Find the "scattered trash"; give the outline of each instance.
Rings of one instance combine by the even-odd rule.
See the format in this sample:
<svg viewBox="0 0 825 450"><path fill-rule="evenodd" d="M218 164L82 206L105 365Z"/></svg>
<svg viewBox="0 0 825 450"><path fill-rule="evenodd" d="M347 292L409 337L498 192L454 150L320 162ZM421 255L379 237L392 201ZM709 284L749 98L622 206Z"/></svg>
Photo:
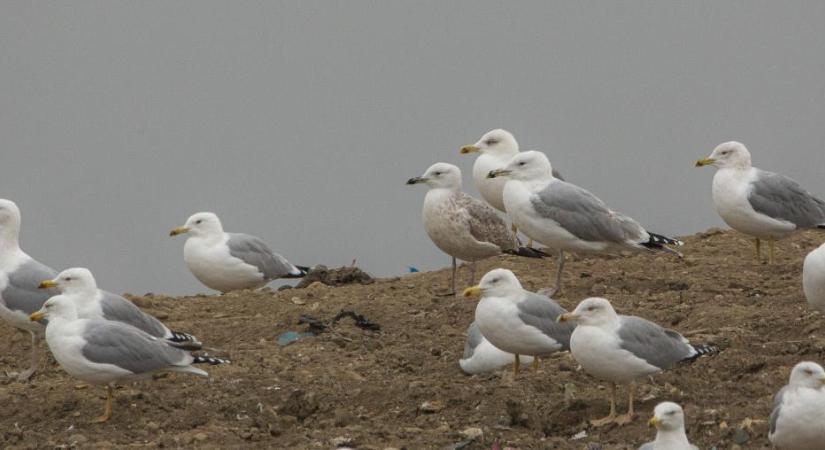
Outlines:
<svg viewBox="0 0 825 450"><path fill-rule="evenodd" d="M410 273L416 273L420 272L419 269L413 266L408 266L408 269Z"/></svg>
<svg viewBox="0 0 825 450"><path fill-rule="evenodd" d="M375 280L368 274L357 267L351 266L342 267L335 269L330 269L323 265L315 265L301 280L295 287L296 289L305 288L315 282L319 282L325 285L332 286L338 286L350 284L372 284Z"/></svg>
<svg viewBox="0 0 825 450"><path fill-rule="evenodd" d="M354 311L348 310L341 310L333 319L328 322L323 321L307 315L301 315L298 324L305 324L309 326L309 333L318 334L325 332L329 328L336 324L339 320L345 317L349 317L353 319L356 325L360 328L375 332L380 331L381 326L371 321L364 316Z"/></svg>
<svg viewBox="0 0 825 450"><path fill-rule="evenodd" d="M578 440L583 439L587 437L587 433L586 430L582 430L571 437L571 440Z"/></svg>
<svg viewBox="0 0 825 450"><path fill-rule="evenodd" d="M285 346L302 339L315 336L315 333L309 332L303 332L287 331L279 336L277 340L278 345Z"/></svg>

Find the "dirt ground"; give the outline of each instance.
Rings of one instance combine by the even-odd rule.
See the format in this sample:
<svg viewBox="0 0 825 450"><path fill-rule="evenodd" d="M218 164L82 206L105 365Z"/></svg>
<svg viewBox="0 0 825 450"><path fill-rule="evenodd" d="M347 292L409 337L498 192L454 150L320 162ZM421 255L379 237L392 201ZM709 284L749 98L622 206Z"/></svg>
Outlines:
<svg viewBox="0 0 825 450"><path fill-rule="evenodd" d="M801 269L803 256L825 239L825 233L806 232L778 243L775 266L755 262L752 243L740 234L713 230L685 238L684 258L643 254L620 257L572 257L566 269L566 291L557 300L568 309L587 296L600 295L610 299L620 313L639 315L682 332L693 341L713 342L725 348L721 354L640 382L637 388L639 418L629 425L590 429L587 420L607 414L607 386L582 373L567 353L543 361L539 372L525 371L515 380L508 369L484 376L465 376L458 368L467 326L472 320L475 301L437 295L447 283L449 270L378 280L371 284L330 287L317 283L303 289L171 298L153 294L133 299L175 329L197 334L217 354L231 357L232 365L209 367L210 379L177 374L118 388L113 420L103 425L88 423L101 412L104 390L67 377L43 348L42 371L27 385L0 374L0 445L5 448L93 447L155 447L325 449L346 446L359 449L488 449L499 439L502 448L535 449L633 449L655 436L645 423L656 403L670 399L684 405L690 439L701 448L769 448L766 422L774 394L787 380L791 366L802 360L823 361L825 352L825 319L806 305L801 289ZM330 332L279 347L277 339L283 332L306 330L298 321L302 313L327 320L343 309L355 310L383 327L379 332L365 331L345 318ZM479 275L497 266L512 269L528 290L548 286L556 262L502 256L479 263ZM4 326L0 327L0 373L13 374L27 365L28 336Z"/></svg>

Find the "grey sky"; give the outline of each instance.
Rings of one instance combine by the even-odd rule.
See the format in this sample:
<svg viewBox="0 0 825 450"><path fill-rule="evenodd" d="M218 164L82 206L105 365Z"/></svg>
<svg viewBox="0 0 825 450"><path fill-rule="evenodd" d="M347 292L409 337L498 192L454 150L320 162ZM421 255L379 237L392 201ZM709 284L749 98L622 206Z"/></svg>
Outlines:
<svg viewBox="0 0 825 450"><path fill-rule="evenodd" d="M792 176L813 192L825 196L825 82L825 2L592 2L414 2L372 1L218 2L200 1L3 2L0 6L0 195L17 201L23 213L22 247L56 269L79 265L92 269L101 285L114 291L180 293L206 292L187 271L182 259L183 239L167 238L168 231L198 210L218 212L228 230L257 234L296 264L343 265L357 257L359 265L382 276L403 272L409 264L428 270L449 262L429 241L419 219L425 188L403 185L438 160L457 164L465 171L465 187L475 195L468 173L474 159L460 156L457 149L498 126L514 132L523 149L542 149L565 175L660 234L686 234L721 224L709 198L712 170L693 169L692 162L725 140L742 140L753 153L755 165Z"/></svg>

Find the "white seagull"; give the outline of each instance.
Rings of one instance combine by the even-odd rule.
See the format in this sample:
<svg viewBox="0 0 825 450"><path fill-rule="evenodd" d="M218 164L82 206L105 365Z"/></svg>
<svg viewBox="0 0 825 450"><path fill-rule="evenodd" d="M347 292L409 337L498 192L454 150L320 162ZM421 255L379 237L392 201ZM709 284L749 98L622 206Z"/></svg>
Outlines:
<svg viewBox="0 0 825 450"><path fill-rule="evenodd" d="M671 402L662 402L657 405L654 410L654 416L648 421L649 425L655 427L657 431L655 440L642 445L638 450L699 450L697 446L691 444L688 439L685 430L683 409L678 404Z"/></svg>
<svg viewBox="0 0 825 450"><path fill-rule="evenodd" d="M209 288L223 292L245 289L257 289L278 278L300 278L307 274L308 268L293 265L282 256L272 251L261 238L245 234L224 232L221 222L217 215L211 212L200 212L189 217L184 226L174 228L169 235L190 234L184 246L184 259L189 269L198 280Z"/></svg>
<svg viewBox="0 0 825 450"><path fill-rule="evenodd" d="M91 272L85 268L70 268L61 272L53 279L41 281L39 288L57 288L63 296L70 298L74 303L79 319L99 319L110 320L125 323L141 330L156 338L165 340L168 344L188 350L196 350L201 349L202 345L195 337L189 334L171 330L156 318L144 312L132 302L118 295L98 289L95 279Z"/></svg>
<svg viewBox="0 0 825 450"><path fill-rule="evenodd" d="M803 269L803 289L808 303L813 307L825 313L825 244L822 245L808 254L804 260Z"/></svg>
<svg viewBox="0 0 825 450"><path fill-rule="evenodd" d="M19 247L19 236L21 221L20 211L16 204L10 200L0 199L0 317L14 327L30 333L32 345L29 368L18 375L19 380L26 381L36 372L39 358L38 351L38 342L45 329L43 325L27 320L30 314L40 309L45 301L50 297L57 294L57 290L52 289L47 291L38 290L39 281L56 276L57 272L32 258Z"/></svg>
<svg viewBox="0 0 825 450"><path fill-rule="evenodd" d="M161 372L183 372L208 377L206 372L191 365L196 364L225 364L228 360L203 356L193 356L189 352L172 346L130 325L119 322L96 319L79 319L73 300L63 295L57 295L46 301L41 309L31 314L30 321L48 320L45 333L47 344L58 363L70 375L90 384L106 384L107 396L103 414L95 422L105 422L111 417L113 396L112 386L115 382L150 379L153 374Z"/></svg>
<svg viewBox="0 0 825 450"><path fill-rule="evenodd" d="M680 334L639 317L618 315L608 300L601 298L589 298L582 301L573 312L562 315L559 320L563 322L570 321L578 324L571 336L570 345L572 355L585 371L597 378L611 383L610 413L606 418L590 421L595 427L611 423L626 424L633 420L635 414L633 407L633 381L669 369L680 363L691 362L701 356L718 353L719 349L708 345L693 345ZM616 383L630 385L628 413L619 417L616 413Z"/></svg>
<svg viewBox="0 0 825 450"><path fill-rule="evenodd" d="M520 355L534 356L533 367L537 369L538 357L569 349L571 333L575 327L571 324L558 323L557 319L567 311L548 297L524 290L516 276L510 270L498 268L489 272L482 277L479 285L465 289L464 296L469 298L480 294L481 298L475 310L475 320L483 336L497 348L514 355L513 364L514 374L518 374L520 363Z"/></svg>
<svg viewBox="0 0 825 450"><path fill-rule="evenodd" d="M789 383L778 392L774 399L774 408L770 416L769 431L769 440L778 448L784 450L821 450L825 441L825 426L823 426L823 413L825 409L825 371L822 366L813 362L800 362L792 370Z"/></svg>
<svg viewBox="0 0 825 450"><path fill-rule="evenodd" d="M665 251L682 256L665 245L683 245L680 241L646 231L639 223L627 216L611 209L601 200L585 189L554 177L551 164L543 153L536 151L527 151L515 155L505 167L490 171L488 178L509 177L504 190L504 202L507 213L519 230L527 236L552 248L560 250L555 286L551 292L551 296L561 291L564 262L564 251L614 253L623 250L654 251Z"/></svg>
<svg viewBox="0 0 825 450"><path fill-rule="evenodd" d="M482 334L476 322L474 322L467 328L467 340L465 344L463 355L459 362L462 371L468 374L479 374L494 371L505 365L511 364L514 360L514 354L503 351L491 344ZM520 361L529 364L535 360L532 356L524 355L520 355Z"/></svg>
<svg viewBox="0 0 825 450"><path fill-rule="evenodd" d="M452 257L451 295L456 293L456 259L471 262L471 283L475 282L475 261L504 253L508 253L529 257L543 257L543 253L532 249L520 248L516 239L508 230L504 222L492 208L462 191L462 178L460 169L456 166L445 163L436 163L429 167L423 175L409 179L406 184L411 185L423 183L429 187L422 208L422 218L426 232L435 245L442 251Z"/></svg>
<svg viewBox="0 0 825 450"><path fill-rule="evenodd" d="M789 177L752 167L750 153L741 142L732 141L721 144L714 149L710 156L696 161L696 167L713 166L718 168L713 179L712 193L715 209L724 221L732 228L755 238L757 259L761 258L760 249L761 240L768 240L770 247L769 263L773 263L775 240L783 238L798 230L813 228L825 229L825 202L815 197Z"/></svg>

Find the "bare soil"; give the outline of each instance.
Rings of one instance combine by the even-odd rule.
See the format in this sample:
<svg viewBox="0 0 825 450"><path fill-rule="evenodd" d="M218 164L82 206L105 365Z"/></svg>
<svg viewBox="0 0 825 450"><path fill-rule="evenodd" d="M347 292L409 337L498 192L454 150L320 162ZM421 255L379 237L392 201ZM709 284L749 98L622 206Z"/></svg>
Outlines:
<svg viewBox="0 0 825 450"><path fill-rule="evenodd" d="M566 269L566 290L557 300L568 309L587 296L600 295L609 298L620 313L639 315L680 331L694 341L713 342L726 348L721 354L659 375L637 384L639 418L629 425L590 429L588 420L608 413L607 386L583 373L566 353L543 361L537 374L527 369L515 379L508 369L484 376L465 376L458 368L467 326L472 320L476 302L437 295L447 285L449 269L332 288L317 282L307 288L171 298L155 294L132 299L175 329L196 334L217 354L232 357L232 365L208 367L211 379L176 374L118 388L113 420L104 424L88 423L101 412L104 390L67 377L43 349L42 370L30 384L0 374L0 446L7 448L49 448L71 446L86 448L153 447L328 449L345 445L360 449L490 449L494 441L517 449L634 449L655 435L645 422L657 402L674 400L685 407L689 438L701 448L770 448L766 428L774 394L786 381L791 367L800 360L822 361L825 350L825 319L807 307L800 287L803 256L825 239L824 233L803 233L779 243L774 266L756 262L752 242L738 233L713 230L685 238L684 260L666 255L633 254L620 257L572 257ZM354 310L382 327L380 332L364 330L345 317L328 332L281 347L277 337L288 330L303 331L307 326L298 324L301 314L327 320L343 309ZM495 267L511 268L529 290L549 285L556 262L502 256L479 263L479 275ZM0 329L0 370L11 375L27 366L28 336L3 325ZM469 428L480 428L484 435L472 441L461 434Z"/></svg>

